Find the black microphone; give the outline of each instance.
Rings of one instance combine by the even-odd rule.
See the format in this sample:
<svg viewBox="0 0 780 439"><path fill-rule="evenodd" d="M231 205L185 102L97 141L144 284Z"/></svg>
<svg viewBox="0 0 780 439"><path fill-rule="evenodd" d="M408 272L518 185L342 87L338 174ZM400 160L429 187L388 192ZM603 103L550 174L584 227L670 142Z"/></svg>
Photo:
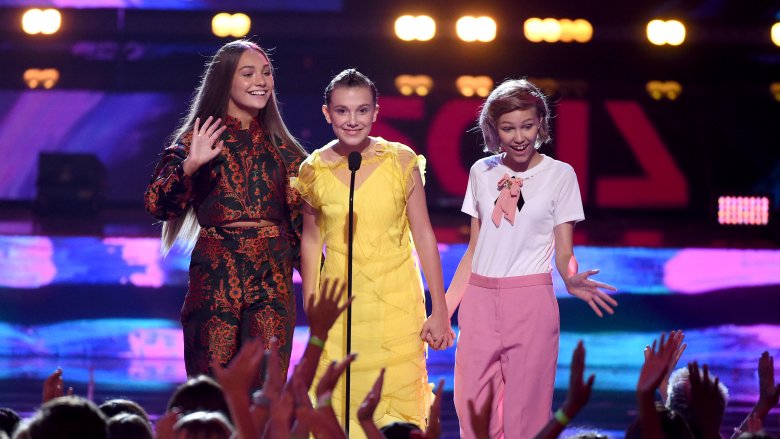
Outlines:
<svg viewBox="0 0 780 439"><path fill-rule="evenodd" d="M360 168L362 160L362 155L358 152L354 151L349 153L348 158L348 167L350 171L356 171Z"/></svg>
<svg viewBox="0 0 780 439"><path fill-rule="evenodd" d="M352 257L354 226L353 201L354 193L355 173L361 167L362 155L358 152L354 151L349 153L348 158L348 167L350 171L350 183L348 221L348 253L347 298L352 298ZM347 437L349 437L349 425L350 399L351 365L348 364L345 373L345 385L346 389L345 396L345 414L344 418ZM351 353L351 325L352 319L351 306L346 311L346 324L347 328L346 347L346 354Z"/></svg>

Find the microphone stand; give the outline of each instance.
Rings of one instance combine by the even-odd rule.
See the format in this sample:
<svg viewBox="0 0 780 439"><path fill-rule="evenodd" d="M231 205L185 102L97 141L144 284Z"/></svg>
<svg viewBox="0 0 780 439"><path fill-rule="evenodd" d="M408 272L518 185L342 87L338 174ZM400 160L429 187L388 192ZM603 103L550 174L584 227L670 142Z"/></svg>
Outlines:
<svg viewBox="0 0 780 439"><path fill-rule="evenodd" d="M356 171L360 168L362 157L359 152L353 151L348 156L348 167L351 173L350 178L349 206L348 215L348 260L347 299L352 298L352 274L354 221L353 208L354 188ZM345 397L345 429L346 437L349 438L350 390L350 380L351 364L347 364L345 382L346 386ZM346 309L347 314L346 331L347 329L346 346L346 354L351 353L351 331L352 311L351 306Z"/></svg>

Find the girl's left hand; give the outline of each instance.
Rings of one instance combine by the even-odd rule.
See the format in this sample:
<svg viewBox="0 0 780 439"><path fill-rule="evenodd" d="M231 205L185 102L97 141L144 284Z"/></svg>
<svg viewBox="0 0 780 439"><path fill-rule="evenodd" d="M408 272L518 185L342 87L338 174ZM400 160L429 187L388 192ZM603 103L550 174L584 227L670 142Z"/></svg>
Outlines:
<svg viewBox="0 0 780 439"><path fill-rule="evenodd" d="M452 346L454 342L453 333L449 324L446 313L434 313L425 321L420 334L421 339L429 344L433 348L436 350L443 350Z"/></svg>
<svg viewBox="0 0 780 439"><path fill-rule="evenodd" d="M602 309L610 314L614 314L613 307L618 307L618 302L600 289L613 291L617 291L617 287L589 279L589 277L598 273L599 269L592 269L572 275L566 283L567 291L572 295L588 303L593 310L599 317L603 317Z"/></svg>

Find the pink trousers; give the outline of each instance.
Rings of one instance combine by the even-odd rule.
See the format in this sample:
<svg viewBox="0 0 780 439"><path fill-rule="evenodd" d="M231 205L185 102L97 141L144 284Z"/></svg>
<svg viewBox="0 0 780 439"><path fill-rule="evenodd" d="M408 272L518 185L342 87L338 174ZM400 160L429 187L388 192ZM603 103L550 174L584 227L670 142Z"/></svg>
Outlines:
<svg viewBox="0 0 780 439"><path fill-rule="evenodd" d="M550 273L504 278L491 278L472 273L459 309L458 319L460 332L457 344L455 367L454 400L460 423L461 438L475 438L470 422L468 401L472 400L477 411L493 394L490 438L533 438L550 418L559 343L559 310L552 286L552 278Z"/></svg>

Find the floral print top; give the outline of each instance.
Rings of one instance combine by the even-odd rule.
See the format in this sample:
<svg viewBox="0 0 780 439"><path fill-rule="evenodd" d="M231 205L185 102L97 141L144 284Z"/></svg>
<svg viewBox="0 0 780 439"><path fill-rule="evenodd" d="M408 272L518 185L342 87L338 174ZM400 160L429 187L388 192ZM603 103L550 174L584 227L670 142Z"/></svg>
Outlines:
<svg viewBox="0 0 780 439"><path fill-rule="evenodd" d="M145 207L150 214L160 220L172 220L185 213L191 205L201 226L219 226L234 222L267 220L278 223L286 233L292 247L299 253L300 234L302 225L299 194L289 186L289 178L296 176L300 164L305 157L298 149L278 141L276 147L254 118L248 129L242 130L239 119L228 116L226 120L227 128L222 135L224 147L220 155L203 166L193 176L187 176L184 172L182 163L187 156L192 138L192 132L187 133L178 141L165 149L145 193Z"/></svg>

